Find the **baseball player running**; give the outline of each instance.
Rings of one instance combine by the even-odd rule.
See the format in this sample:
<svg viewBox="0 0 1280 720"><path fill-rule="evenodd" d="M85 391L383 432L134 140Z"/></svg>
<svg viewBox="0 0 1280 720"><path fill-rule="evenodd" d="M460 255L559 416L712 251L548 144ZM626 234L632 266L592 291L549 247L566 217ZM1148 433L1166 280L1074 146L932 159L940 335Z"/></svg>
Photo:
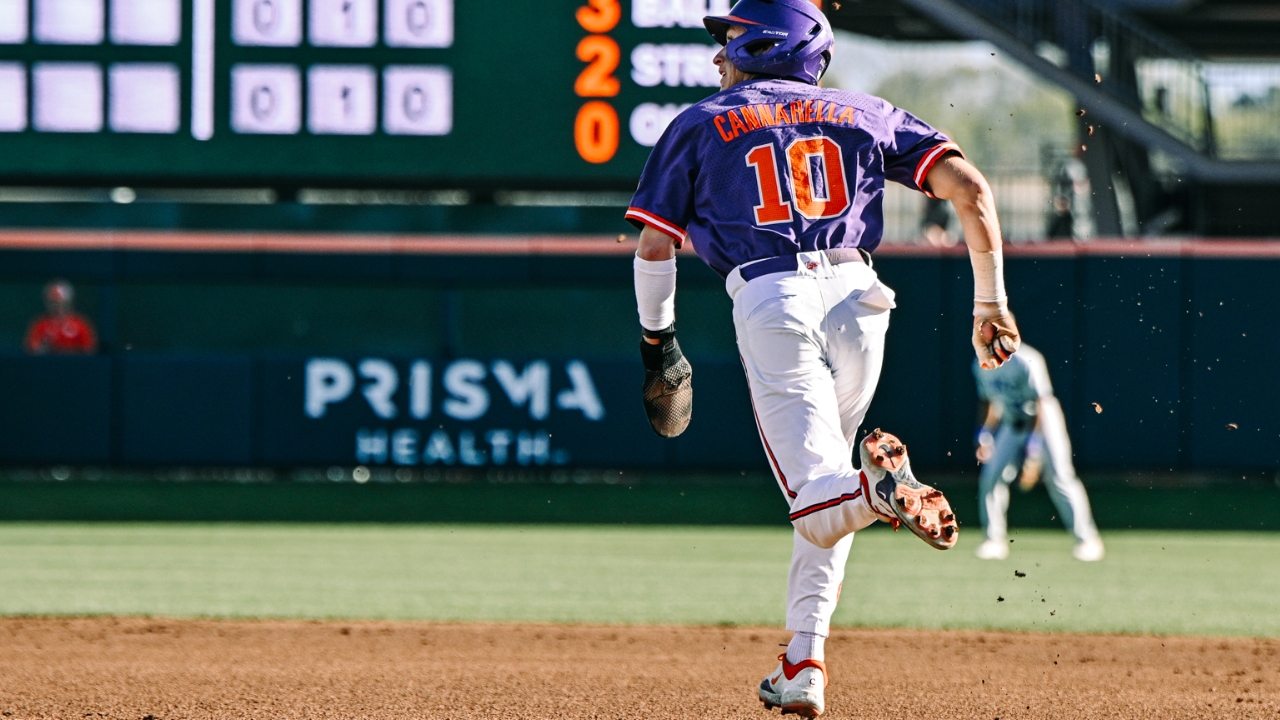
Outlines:
<svg viewBox="0 0 1280 720"><path fill-rule="evenodd" d="M704 261L724 278L732 302L737 340L765 453L789 506L796 535L788 583L787 628L795 633L777 668L761 682L757 694L766 707L813 718L823 712L827 678L823 645L837 601L854 533L879 520L905 526L934 547L952 548L959 534L953 513L942 494L914 479L905 448L894 436L876 430L859 442L856 434L877 386L894 292L878 280L869 253L881 242L883 186L888 179L953 203L965 232L975 276L974 345L981 366L994 369L1014 353L1020 341L1004 290L1000 232L988 184L948 138L918 119L874 96L817 87L835 42L825 15L807 0L739 0L728 15L704 19L709 33L725 48L716 56L723 90L687 109L673 121L651 153L626 217L642 230L634 270L645 369L644 404L654 429L663 436L679 435L688 423L692 405L692 371L675 338L676 250L687 238Z"/></svg>
<svg viewBox="0 0 1280 720"><path fill-rule="evenodd" d="M979 486L980 514L987 538L976 548L976 555L983 559L1006 559L1009 553L1006 517L1009 500L1009 485L1017 478L1022 490L1030 490L1042 476L1050 496L1065 526L1075 537L1074 557L1083 561L1097 561L1104 557L1104 547L1093 521L1087 494L1073 467L1070 442L1062 409L1054 396L1045 360L1033 347L1023 344L1016 355L996 369L985 372L975 363L974 372L980 401L979 416L983 419L977 434L977 459L983 464Z"/></svg>

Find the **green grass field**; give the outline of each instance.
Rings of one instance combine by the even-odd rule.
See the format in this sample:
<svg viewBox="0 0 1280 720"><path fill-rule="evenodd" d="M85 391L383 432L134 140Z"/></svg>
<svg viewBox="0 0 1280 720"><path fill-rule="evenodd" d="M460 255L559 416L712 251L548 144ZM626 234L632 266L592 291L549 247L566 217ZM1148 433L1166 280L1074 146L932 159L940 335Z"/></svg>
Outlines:
<svg viewBox="0 0 1280 720"><path fill-rule="evenodd" d="M609 623L781 624L791 532L775 528L578 526L0 523L0 614L341 618ZM953 552L935 552L908 534L875 529L856 538L836 623L842 625L930 627L1096 632L1280 636L1280 535L1268 533L1130 531L1105 533L1109 556L1102 563L1082 564L1070 558L1071 539L1061 531L1019 531L1009 561L983 563L970 555L978 534L970 530Z"/></svg>

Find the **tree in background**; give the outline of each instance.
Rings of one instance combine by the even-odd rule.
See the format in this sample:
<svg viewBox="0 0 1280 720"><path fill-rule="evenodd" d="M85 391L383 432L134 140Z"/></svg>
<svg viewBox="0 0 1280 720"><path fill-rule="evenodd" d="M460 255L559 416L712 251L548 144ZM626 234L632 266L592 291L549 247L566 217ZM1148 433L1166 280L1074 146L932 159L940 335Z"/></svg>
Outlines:
<svg viewBox="0 0 1280 720"><path fill-rule="evenodd" d="M1069 96L1031 81L1024 75L998 70L983 71L961 67L939 74L923 74L913 71L899 72L885 79L873 93L916 115L929 118L935 126L944 128L964 150L970 161L985 171L1018 170L1035 172L1040 169L1042 148L1051 148L1066 154L1074 144L1075 130L1072 101Z"/></svg>

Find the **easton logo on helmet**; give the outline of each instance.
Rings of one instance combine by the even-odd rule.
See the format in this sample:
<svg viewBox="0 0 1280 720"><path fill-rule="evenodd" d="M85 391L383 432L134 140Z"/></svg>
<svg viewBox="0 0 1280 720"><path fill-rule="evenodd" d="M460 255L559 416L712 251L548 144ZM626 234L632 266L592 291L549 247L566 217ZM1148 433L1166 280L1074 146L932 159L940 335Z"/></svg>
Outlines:
<svg viewBox="0 0 1280 720"><path fill-rule="evenodd" d="M703 22L711 36L725 48L726 59L742 72L797 81L816 85L829 65L835 37L824 14L808 0L740 0L724 16L707 16ZM732 41L727 38L728 28L737 25L746 30Z"/></svg>

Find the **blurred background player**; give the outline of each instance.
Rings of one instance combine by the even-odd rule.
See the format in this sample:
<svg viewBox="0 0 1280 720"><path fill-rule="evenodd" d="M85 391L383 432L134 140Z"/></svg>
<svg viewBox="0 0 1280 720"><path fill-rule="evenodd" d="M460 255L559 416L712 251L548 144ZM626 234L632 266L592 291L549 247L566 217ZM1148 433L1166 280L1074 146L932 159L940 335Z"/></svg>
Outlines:
<svg viewBox="0 0 1280 720"><path fill-rule="evenodd" d="M921 221L921 234L929 246L940 248L947 248L956 246L960 239L957 235L950 233L950 227L953 217L950 203L943 199L926 196Z"/></svg>
<svg viewBox="0 0 1280 720"><path fill-rule="evenodd" d="M43 292L46 309L45 313L36 317L30 326L24 342L25 351L33 355L56 354L94 354L97 350L97 338L91 323L86 317L74 311L74 288L66 280L56 279L46 285Z"/></svg>
<svg viewBox="0 0 1280 720"><path fill-rule="evenodd" d="M1009 553L1006 516L1009 500L1009 485L1017 478L1023 490L1029 490L1041 477L1064 525L1077 539L1072 555L1083 562L1103 559L1104 547L1094 523L1087 494L1074 469L1064 415L1053 391L1044 358L1038 351L1024 343L1011 359L994 370L981 370L975 362L973 369L978 388L980 425L977 436L977 460L983 464L979 487L979 509L986 537L975 552L981 559L1005 559Z"/></svg>

